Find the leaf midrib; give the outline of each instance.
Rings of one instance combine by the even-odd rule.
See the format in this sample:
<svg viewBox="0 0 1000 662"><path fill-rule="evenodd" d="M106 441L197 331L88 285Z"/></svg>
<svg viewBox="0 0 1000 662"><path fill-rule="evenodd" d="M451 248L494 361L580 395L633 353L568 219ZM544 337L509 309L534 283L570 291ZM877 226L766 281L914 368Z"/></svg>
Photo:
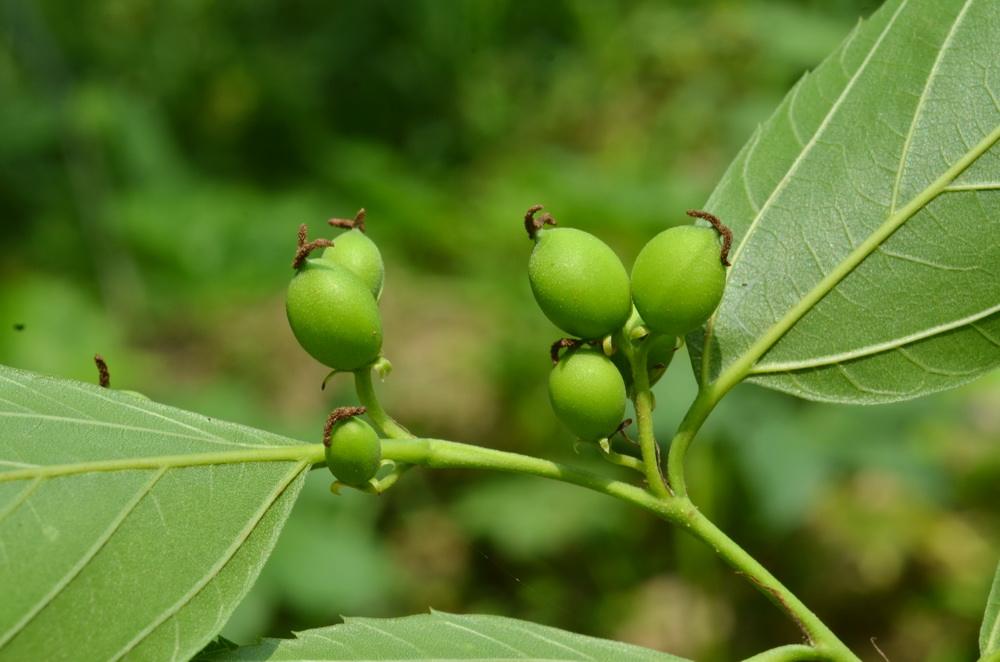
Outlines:
<svg viewBox="0 0 1000 662"><path fill-rule="evenodd" d="M0 472L0 483L41 478L49 478L89 473L166 468L177 468L210 465L262 462L300 461L312 464L323 461L324 453L322 444L299 444L240 451L212 452L128 458L40 466L4 472Z"/></svg>
<svg viewBox="0 0 1000 662"><path fill-rule="evenodd" d="M898 211L892 215L793 306L717 377L713 387L720 397L748 374L756 361L768 351L784 334L903 224L936 197L977 159L1000 139L1000 125L998 125L960 159Z"/></svg>
<svg viewBox="0 0 1000 662"><path fill-rule="evenodd" d="M995 128L960 159L903 207L895 211L898 188L908 155L913 133L940 64L972 1L967 0L953 22L929 71L901 152L900 165L894 185L891 213L883 223L763 334L756 342L725 369L713 383L713 389L721 396L751 372L756 362L797 322L903 224L942 192L977 159L1000 139L1000 126ZM866 57L831 108L807 145L798 156L756 216L732 258L734 263L765 209L782 188L832 118L907 3L903 0L871 48ZM710 350L709 341L715 316L709 322L702 351L707 355ZM707 361L703 361L703 384L707 375L704 371Z"/></svg>

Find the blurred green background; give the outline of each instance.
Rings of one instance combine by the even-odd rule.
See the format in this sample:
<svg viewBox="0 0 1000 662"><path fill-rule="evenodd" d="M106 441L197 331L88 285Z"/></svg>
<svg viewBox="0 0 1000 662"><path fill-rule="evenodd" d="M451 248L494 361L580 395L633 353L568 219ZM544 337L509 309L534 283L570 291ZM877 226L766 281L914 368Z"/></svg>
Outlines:
<svg viewBox="0 0 1000 662"><path fill-rule="evenodd" d="M382 389L389 409L416 432L581 462L546 403L547 347L559 334L533 305L524 270L530 246L519 223L525 207L541 201L561 222L601 234L628 263L647 238L703 202L737 149L803 71L819 62L874 3L867 0L661 2L458 0L221 3L207 1L97 0L93 2L0 0L0 363L94 382L93 352L105 354L116 387L140 390L161 401L306 439L316 438L330 407L355 401L345 377L320 390L325 371L296 346L284 320L283 297L298 223L322 236L325 219L368 208L369 235L381 245L388 267L384 312L387 354L396 368ZM384 498L329 494L326 472L314 472L262 577L224 631L239 642L335 622L340 614L390 616L436 609L516 616L599 636L615 637L703 660L729 660L800 638L792 625L699 543L615 502L563 485L492 475L414 471ZM870 637L894 660L974 659L976 633L1000 543L1000 381L995 375L960 390L909 403L869 409L809 404L747 386L739 387L712 417L691 459L694 497L718 523L777 574L868 660L876 657ZM681 358L657 389L659 436L668 437L694 392L689 366Z"/></svg>

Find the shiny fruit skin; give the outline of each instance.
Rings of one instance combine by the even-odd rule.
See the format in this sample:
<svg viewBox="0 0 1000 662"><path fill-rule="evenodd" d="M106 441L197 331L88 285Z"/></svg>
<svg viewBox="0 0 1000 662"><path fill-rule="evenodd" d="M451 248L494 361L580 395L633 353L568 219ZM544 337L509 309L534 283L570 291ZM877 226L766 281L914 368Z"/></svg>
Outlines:
<svg viewBox="0 0 1000 662"><path fill-rule="evenodd" d="M377 474L381 460L381 446L377 435L370 425L360 419L353 417L336 422L331 431L330 445L325 448L327 467L340 482L353 486L362 486Z"/></svg>
<svg viewBox="0 0 1000 662"><path fill-rule="evenodd" d="M382 343L382 329L377 304L366 286L350 272L335 264L319 260L310 260L290 281L286 299L286 313L293 332L300 345L318 361L335 370L353 371L368 365L378 358Z"/></svg>
<svg viewBox="0 0 1000 662"><path fill-rule="evenodd" d="M617 255L604 242L589 233L573 228L545 228L538 232L528 267L529 279L534 296L540 308L552 323L570 335L584 339L600 338L616 331L624 325L631 311L628 274Z"/></svg>
<svg viewBox="0 0 1000 662"><path fill-rule="evenodd" d="M380 252L376 245L365 233L358 229L354 229L343 233L336 237L333 246L325 249L320 259L338 264L351 272L368 287L376 301L380 298L384 282L384 263Z"/></svg>
<svg viewBox="0 0 1000 662"><path fill-rule="evenodd" d="M632 298L644 322L650 329L663 334L682 336L700 327L714 311L720 302L726 282L726 274L720 260L720 248L716 232L712 229L698 226L678 226L662 232L648 242L636 258L631 275Z"/></svg>
<svg viewBox="0 0 1000 662"><path fill-rule="evenodd" d="M613 362L600 351L589 347L582 347L567 351L550 373L549 382L549 396L551 405L558 419L581 440L594 441L608 437L614 433L623 419L626 405L626 387L621 375Z"/></svg>

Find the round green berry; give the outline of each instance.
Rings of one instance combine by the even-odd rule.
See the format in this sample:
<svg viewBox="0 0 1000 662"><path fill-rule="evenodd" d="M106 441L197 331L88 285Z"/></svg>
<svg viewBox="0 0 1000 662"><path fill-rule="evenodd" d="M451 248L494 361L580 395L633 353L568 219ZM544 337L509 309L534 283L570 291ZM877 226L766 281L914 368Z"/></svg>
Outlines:
<svg viewBox="0 0 1000 662"><path fill-rule="evenodd" d="M617 255L603 242L592 234L574 228L545 228L537 231L534 248L530 257L528 269L530 285L538 305L551 322L568 334L584 339L596 339L615 332L624 325L631 311L628 274Z"/></svg>
<svg viewBox="0 0 1000 662"><path fill-rule="evenodd" d="M382 329L377 304L369 289L353 274L337 264L324 260L307 260L289 284L286 301L286 313L293 332L300 345L317 360L331 368L342 371L353 371L368 365L378 358L382 343Z"/></svg>
<svg viewBox="0 0 1000 662"><path fill-rule="evenodd" d="M626 388L622 377L614 363L600 351L586 346L567 351L550 373L548 388L551 405L558 419L578 437L585 441L594 441L611 436L619 426L624 416L626 401Z"/></svg>
<svg viewBox="0 0 1000 662"><path fill-rule="evenodd" d="M384 281L384 264L380 251L374 242L361 230L356 228L345 232L336 237L333 246L326 248L321 256L321 260L335 263L347 269L360 279L371 292L376 301L380 298Z"/></svg>
<svg viewBox="0 0 1000 662"><path fill-rule="evenodd" d="M636 258L631 275L632 296L637 310L648 328L661 333L680 337L701 326L713 312L721 300L726 280L726 274L720 258L720 246L715 230L697 226L680 226L663 231L647 243Z"/></svg>
<svg viewBox="0 0 1000 662"><path fill-rule="evenodd" d="M327 466L336 478L342 483L353 486L362 486L375 476L381 464L381 450L380 441L373 428L364 421L356 417L349 417L337 421L333 424L325 450Z"/></svg>

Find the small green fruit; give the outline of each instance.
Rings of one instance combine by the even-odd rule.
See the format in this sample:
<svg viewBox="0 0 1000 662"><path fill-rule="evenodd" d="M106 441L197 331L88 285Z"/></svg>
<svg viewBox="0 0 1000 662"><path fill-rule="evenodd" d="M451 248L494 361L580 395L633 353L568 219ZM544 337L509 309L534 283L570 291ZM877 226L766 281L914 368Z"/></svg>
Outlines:
<svg viewBox="0 0 1000 662"><path fill-rule="evenodd" d="M697 226L678 226L662 232L647 243L637 257L631 273L632 296L637 310L648 327L660 333L676 336L682 336L701 326L718 306L722 296L726 280L725 270L720 259L719 241L715 230Z"/></svg>
<svg viewBox="0 0 1000 662"><path fill-rule="evenodd" d="M552 370L549 380L549 396L552 407L558 419L583 441L594 441L611 436L623 420L626 403L626 387L621 375L613 362L600 351L585 346L567 351Z"/></svg>
<svg viewBox="0 0 1000 662"><path fill-rule="evenodd" d="M534 296L540 308L550 321L565 332L581 339L596 339L615 332L624 325L631 311L628 274L617 255L603 242L592 234L574 228L545 228L537 231L528 267L529 279Z"/></svg>
<svg viewBox="0 0 1000 662"><path fill-rule="evenodd" d="M336 237L333 246L326 248L321 256L321 260L337 264L347 269L360 279L371 292L376 301L380 298L384 281L384 263L379 250L374 242L360 229L353 229L345 232Z"/></svg>
<svg viewBox="0 0 1000 662"><path fill-rule="evenodd" d="M353 486L362 486L375 476L381 464L381 451L380 442L376 433L365 421L355 417L349 417L337 421L330 430L329 443L325 448L327 466L336 478L342 483Z"/></svg>
<svg viewBox="0 0 1000 662"><path fill-rule="evenodd" d="M293 332L300 345L313 357L328 367L341 371L353 371L368 365L378 358L382 343L382 328L376 301L366 286L353 274L337 264L324 260L308 260L289 284L286 301L286 313Z"/></svg>

